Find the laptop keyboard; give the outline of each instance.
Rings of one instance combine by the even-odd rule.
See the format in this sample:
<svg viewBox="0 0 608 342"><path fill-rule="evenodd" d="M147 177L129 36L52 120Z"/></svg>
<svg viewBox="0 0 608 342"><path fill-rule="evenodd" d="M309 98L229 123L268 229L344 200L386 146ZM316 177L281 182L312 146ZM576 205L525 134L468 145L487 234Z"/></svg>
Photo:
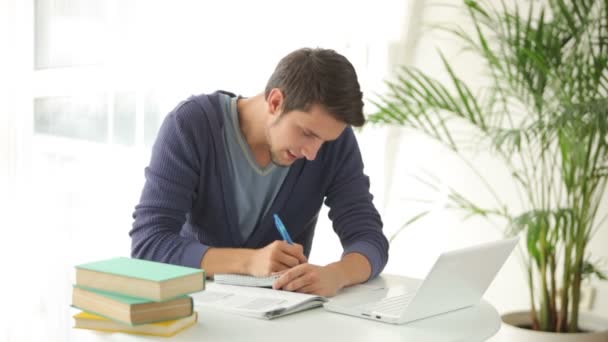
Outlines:
<svg viewBox="0 0 608 342"><path fill-rule="evenodd" d="M361 306L362 311L366 311L380 313L386 315L399 316L409 304L414 296L415 291L413 291L397 296L385 298L378 302L370 303Z"/></svg>

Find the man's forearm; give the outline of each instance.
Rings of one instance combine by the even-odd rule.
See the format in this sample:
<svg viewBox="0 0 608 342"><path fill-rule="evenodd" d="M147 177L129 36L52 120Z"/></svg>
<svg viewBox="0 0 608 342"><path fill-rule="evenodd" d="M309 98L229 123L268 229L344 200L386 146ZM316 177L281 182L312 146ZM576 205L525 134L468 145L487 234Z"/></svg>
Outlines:
<svg viewBox="0 0 608 342"><path fill-rule="evenodd" d="M205 254L201 262L201 266L205 271L208 276L212 276L217 273L233 273L248 274L248 263L252 256L254 250L241 248L209 248Z"/></svg>
<svg viewBox="0 0 608 342"><path fill-rule="evenodd" d="M267 276L275 272L283 271L308 261L303 252L303 247L298 244L289 244L281 240L277 240L262 248L258 249L232 248L209 248L204 255L201 263L201 267L206 270L208 275L213 275L217 273L233 273L248 274L256 276Z"/></svg>
<svg viewBox="0 0 608 342"><path fill-rule="evenodd" d="M336 274L338 276L340 288L342 288L367 281L371 275L371 265L366 256L359 253L349 253L342 258L341 260L327 265L326 267Z"/></svg>

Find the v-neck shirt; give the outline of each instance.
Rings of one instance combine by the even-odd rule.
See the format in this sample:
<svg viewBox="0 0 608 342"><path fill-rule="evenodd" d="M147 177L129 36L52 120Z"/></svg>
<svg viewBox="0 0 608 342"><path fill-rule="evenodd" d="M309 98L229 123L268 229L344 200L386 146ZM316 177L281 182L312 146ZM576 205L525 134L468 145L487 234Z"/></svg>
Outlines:
<svg viewBox="0 0 608 342"><path fill-rule="evenodd" d="M267 214L289 170L289 167L281 167L271 163L265 167L261 167L257 163L253 152L242 132L240 125L237 103L240 97L231 97L225 94L221 94L220 99L225 118L227 122L223 129L228 163L228 181L232 183L233 197L236 201L235 206L238 218L238 227L243 240L247 240L260 220Z"/></svg>

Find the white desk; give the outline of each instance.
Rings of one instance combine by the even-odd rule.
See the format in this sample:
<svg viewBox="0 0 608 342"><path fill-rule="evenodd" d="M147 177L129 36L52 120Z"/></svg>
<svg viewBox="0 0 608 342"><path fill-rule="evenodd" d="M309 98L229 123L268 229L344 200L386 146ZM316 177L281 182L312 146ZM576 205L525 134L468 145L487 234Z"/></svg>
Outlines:
<svg viewBox="0 0 608 342"><path fill-rule="evenodd" d="M473 307L402 325L389 324L328 312L321 308L317 308L268 321L199 308L199 322L194 326L174 336L170 341L229 341L292 342L347 341L351 342L364 341L413 341L438 342L465 341L470 342L487 340L499 330L501 320L497 312L489 303L484 301ZM161 337L149 337L75 329L71 329L70 338L75 341L126 341L169 340Z"/></svg>

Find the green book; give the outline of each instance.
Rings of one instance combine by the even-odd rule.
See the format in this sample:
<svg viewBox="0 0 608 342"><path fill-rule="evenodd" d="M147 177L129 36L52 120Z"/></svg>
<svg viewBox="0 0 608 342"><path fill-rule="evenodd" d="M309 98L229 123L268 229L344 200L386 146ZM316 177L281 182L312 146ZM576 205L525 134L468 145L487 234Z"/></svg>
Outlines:
<svg viewBox="0 0 608 342"><path fill-rule="evenodd" d="M96 314L125 324L132 325L144 324L176 319L192 315L193 311L193 305L192 298L188 296L182 296L162 302L155 302L139 298L122 295L104 291L80 288L76 284L73 289L72 298L72 306L88 312Z"/></svg>
<svg viewBox="0 0 608 342"><path fill-rule="evenodd" d="M205 274L204 270L132 258L119 257L76 266L76 284L82 288L95 289L155 301L164 301L187 294L204 290L205 282Z"/></svg>

